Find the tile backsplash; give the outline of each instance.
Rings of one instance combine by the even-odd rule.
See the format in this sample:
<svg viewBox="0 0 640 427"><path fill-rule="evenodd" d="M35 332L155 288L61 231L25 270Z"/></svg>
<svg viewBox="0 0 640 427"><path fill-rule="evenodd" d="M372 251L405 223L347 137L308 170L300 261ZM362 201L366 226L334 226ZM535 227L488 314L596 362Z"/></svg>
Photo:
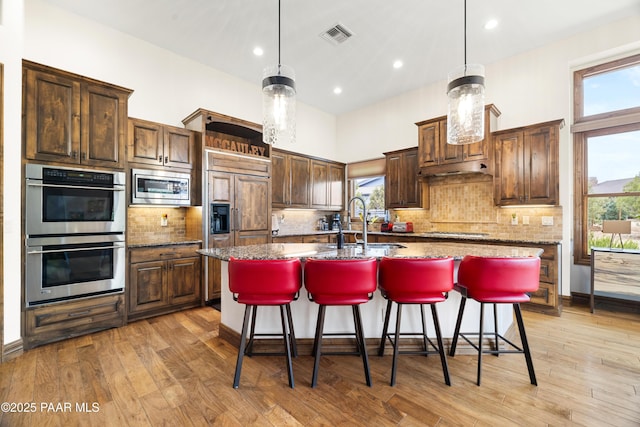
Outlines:
<svg viewBox="0 0 640 427"><path fill-rule="evenodd" d="M184 208L150 207L130 207L128 211L127 234L128 244L135 244L160 243L188 240L201 240L201 208L197 207ZM167 225L162 227L161 223L162 215L167 215Z"/></svg>
<svg viewBox="0 0 640 427"><path fill-rule="evenodd" d="M401 209L389 211L392 219L397 214L401 221L413 222L415 233L436 231L453 232L489 233L493 237L522 240L532 240L541 239L560 240L562 236L562 207L551 206L517 207L502 208L494 205L493 198L493 180L491 176L475 174L430 178L424 189L429 191L429 207L424 209ZM305 210L273 210L279 219L284 217L284 221L280 223L280 234L298 234L317 231L317 219L324 215L328 220L332 212ZM553 225L542 225L543 217L552 219ZM372 224L370 230L379 231L379 224ZM515 214L518 225L511 225ZM362 227L358 224L353 224L354 229ZM528 219L528 224L523 223Z"/></svg>

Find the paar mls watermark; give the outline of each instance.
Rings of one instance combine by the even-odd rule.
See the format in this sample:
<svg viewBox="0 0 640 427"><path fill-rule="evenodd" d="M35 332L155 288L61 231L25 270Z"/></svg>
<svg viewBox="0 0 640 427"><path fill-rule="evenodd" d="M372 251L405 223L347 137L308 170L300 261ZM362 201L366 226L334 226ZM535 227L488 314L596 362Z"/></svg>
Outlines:
<svg viewBox="0 0 640 427"><path fill-rule="evenodd" d="M7 413L30 413L34 412L51 413L92 413L100 411L100 406L98 402L2 402L0 405L0 411Z"/></svg>

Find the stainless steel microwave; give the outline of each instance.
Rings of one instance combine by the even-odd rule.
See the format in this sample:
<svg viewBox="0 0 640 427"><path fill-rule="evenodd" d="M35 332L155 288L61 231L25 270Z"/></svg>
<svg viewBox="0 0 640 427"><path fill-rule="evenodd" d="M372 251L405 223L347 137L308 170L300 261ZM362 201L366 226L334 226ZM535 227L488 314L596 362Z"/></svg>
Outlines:
<svg viewBox="0 0 640 427"><path fill-rule="evenodd" d="M132 179L132 193L131 204L155 204L181 206L191 206L191 178L190 174L160 170L140 169L131 169Z"/></svg>

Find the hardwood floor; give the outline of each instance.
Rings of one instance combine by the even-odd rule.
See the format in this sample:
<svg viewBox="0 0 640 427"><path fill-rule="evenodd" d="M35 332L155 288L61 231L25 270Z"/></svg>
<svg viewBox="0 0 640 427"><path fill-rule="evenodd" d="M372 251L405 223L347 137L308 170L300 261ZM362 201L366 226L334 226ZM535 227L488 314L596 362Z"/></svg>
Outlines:
<svg viewBox="0 0 640 427"><path fill-rule="evenodd" d="M449 388L444 383L438 357L399 356L397 386L389 387L391 356L377 357L372 348L370 352L373 388L365 386L361 361L359 357L325 356L321 362L318 388L310 389L313 359L305 354L294 360L295 389L288 388L284 357L245 357L240 389L232 388L237 349L217 336L220 313L206 307L132 323L127 326L33 349L15 359L0 365L0 402L14 402L13 408L24 412L0 412L0 426L74 426L287 425L464 425L485 426L508 425L539 425L640 426L640 315L611 313L600 309L591 315L586 307L565 307L561 318L528 312L524 315L538 381L538 387L530 385L523 355L486 356L483 360L482 386L475 386L476 356L464 355L448 358L452 384Z"/></svg>

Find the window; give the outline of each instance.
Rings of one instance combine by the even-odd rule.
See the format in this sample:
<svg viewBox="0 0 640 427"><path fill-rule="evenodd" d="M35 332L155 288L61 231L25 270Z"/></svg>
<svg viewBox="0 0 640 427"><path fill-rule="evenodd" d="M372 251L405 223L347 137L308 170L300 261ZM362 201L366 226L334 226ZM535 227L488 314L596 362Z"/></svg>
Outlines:
<svg viewBox="0 0 640 427"><path fill-rule="evenodd" d="M611 236L602 233L602 220L631 220L631 235L622 236L625 249L640 248L640 54L631 57L602 64L574 72L574 111L575 123L573 127L575 160L575 195L576 217L574 231L574 257L576 263L589 263L591 246L609 247L612 241Z"/></svg>
<svg viewBox="0 0 640 427"><path fill-rule="evenodd" d="M385 168L386 162L385 158L374 159L351 163L347 164L348 196L349 201L355 196L361 196L365 201L370 219L379 218L383 218L385 214L384 203ZM347 209L352 221L359 222L363 210L360 202L355 201L347 207Z"/></svg>
<svg viewBox="0 0 640 427"><path fill-rule="evenodd" d="M353 195L362 197L366 202L368 215L370 220L376 218L385 218L385 176L376 176L372 177L353 179L354 184ZM354 205L351 212L352 218L359 218L363 211L361 203L354 203Z"/></svg>

